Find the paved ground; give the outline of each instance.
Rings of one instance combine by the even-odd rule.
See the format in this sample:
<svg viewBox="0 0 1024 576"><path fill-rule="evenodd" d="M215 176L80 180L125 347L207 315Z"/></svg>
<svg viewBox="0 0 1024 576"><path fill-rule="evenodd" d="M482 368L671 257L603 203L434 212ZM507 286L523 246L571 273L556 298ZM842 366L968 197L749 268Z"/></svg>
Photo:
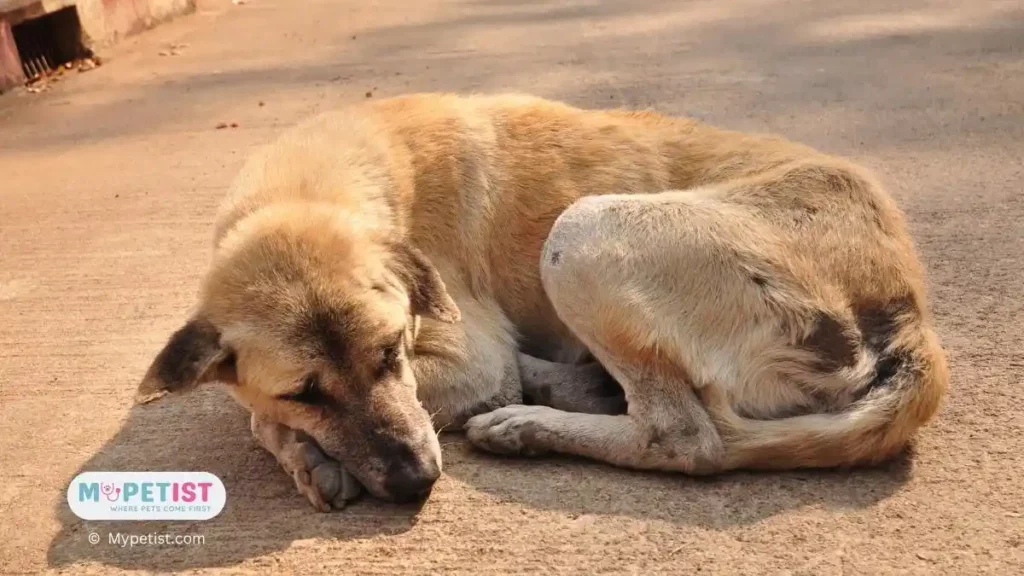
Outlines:
<svg viewBox="0 0 1024 576"><path fill-rule="evenodd" d="M522 0L320 1L252 0L242 6L203 0L198 13L123 43L98 70L74 76L42 94L7 94L0 102L0 572L214 569L229 572L439 573L612 572L1020 574L1024 567L1024 407L1024 195L1024 13L1020 2L841 0L540 1ZM212 210L248 151L300 117L341 103L417 90L493 90L527 90L584 105L631 105L689 114L732 128L774 131L863 161L878 170L906 210L929 271L942 339L950 348L954 382L940 419L922 434L916 457L882 469L842 473L737 474L713 480L633 473L571 460L511 461L478 456L453 437L445 446L446 475L422 512L363 502L342 513L316 516L248 435L245 416L218 389L159 406L132 408L132 390L153 355L186 315L209 254ZM228 485L229 505L215 521L188 525L80 522L63 502L67 483L79 470L196 469L217 473ZM89 532L205 534L204 546L121 549L87 542Z"/></svg>

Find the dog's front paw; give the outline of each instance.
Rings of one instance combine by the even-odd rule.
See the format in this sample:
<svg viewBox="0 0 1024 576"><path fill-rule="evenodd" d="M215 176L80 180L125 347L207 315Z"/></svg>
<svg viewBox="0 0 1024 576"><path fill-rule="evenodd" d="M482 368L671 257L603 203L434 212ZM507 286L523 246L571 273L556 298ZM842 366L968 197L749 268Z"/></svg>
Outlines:
<svg viewBox="0 0 1024 576"><path fill-rule="evenodd" d="M337 461L328 461L315 467L310 474L312 485L318 493L320 498L330 503L333 509L338 510L344 508L347 504L362 494L362 487Z"/></svg>
<svg viewBox="0 0 1024 576"><path fill-rule="evenodd" d="M511 454L531 456L543 454L547 451L539 441L543 432L543 417L558 412L548 407L540 406L513 405L473 417L464 426L468 438L473 445L484 450L499 454Z"/></svg>
<svg viewBox="0 0 1024 576"><path fill-rule="evenodd" d="M343 508L362 492L362 486L344 468L339 462L328 457L310 436L303 432L287 427L261 414L253 413L250 424L253 437L259 445L275 456L281 467L291 476L298 491L321 513Z"/></svg>
<svg viewBox="0 0 1024 576"><path fill-rule="evenodd" d="M299 492L320 512L328 512L333 509L341 509L361 494L362 486L336 461L330 459L313 444L304 442L300 446L301 455L293 460L292 477Z"/></svg>

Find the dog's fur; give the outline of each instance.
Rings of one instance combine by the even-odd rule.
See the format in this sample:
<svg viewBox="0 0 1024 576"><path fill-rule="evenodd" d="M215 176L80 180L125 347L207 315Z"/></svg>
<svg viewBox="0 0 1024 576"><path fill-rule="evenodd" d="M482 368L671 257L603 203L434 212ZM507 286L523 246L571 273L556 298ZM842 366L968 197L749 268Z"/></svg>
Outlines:
<svg viewBox="0 0 1024 576"><path fill-rule="evenodd" d="M303 430L378 497L423 497L441 467L434 427L465 425L474 445L500 453L566 452L626 467L704 474L736 469L846 466L880 462L896 454L935 413L947 388L947 361L931 325L922 270L898 207L869 173L846 161L776 137L741 134L647 111L585 110L524 95L472 96L419 94L368 103L321 115L287 132L243 167L216 222L216 252L195 317L161 351L139 389L145 398L219 379L254 413L253 430L321 509L333 494L309 478L318 457L284 457L289 430ZM520 405L521 388L536 405Z"/></svg>

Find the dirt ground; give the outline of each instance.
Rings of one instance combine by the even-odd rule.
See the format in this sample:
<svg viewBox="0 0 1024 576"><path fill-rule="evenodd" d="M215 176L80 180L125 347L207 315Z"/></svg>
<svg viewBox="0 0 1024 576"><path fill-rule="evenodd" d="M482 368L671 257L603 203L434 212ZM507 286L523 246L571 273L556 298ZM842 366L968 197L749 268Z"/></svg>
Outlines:
<svg viewBox="0 0 1024 576"><path fill-rule="evenodd" d="M1020 1L746 0L541 1L521 0L319 1L251 0L243 4L200 0L199 12L125 41L95 71L77 73L37 95L20 91L0 97L0 573L204 570L229 573L571 573L1024 574L1024 407L1024 195L1024 6ZM246 415L216 388L173 402L133 408L132 391L154 354L187 314L208 259L213 210L246 155L293 121L345 102L431 90L470 91L524 90L586 106L634 106L692 115L731 128L774 132L858 159L878 171L906 211L929 272L935 312L953 367L952 390L940 415L921 435L916 455L880 469L839 473L737 474L706 480L629 472L571 459L507 460L478 455L453 436L444 442L445 474L430 501L419 511L364 500L339 514L316 515L270 458L250 440ZM228 506L214 521L192 523L83 522L71 514L64 498L69 479L85 470L206 470L227 484ZM203 545L120 548L106 543L108 532L204 535Z"/></svg>

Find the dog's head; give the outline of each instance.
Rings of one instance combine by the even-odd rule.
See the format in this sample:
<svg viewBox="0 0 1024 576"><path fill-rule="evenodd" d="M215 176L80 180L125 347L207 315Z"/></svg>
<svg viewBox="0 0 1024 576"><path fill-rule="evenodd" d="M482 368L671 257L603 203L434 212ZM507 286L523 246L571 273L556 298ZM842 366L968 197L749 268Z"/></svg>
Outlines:
<svg viewBox="0 0 1024 576"><path fill-rule="evenodd" d="M440 473L440 449L429 415L417 400L415 379L409 364L414 335L414 317L421 314L445 322L458 322L459 311L431 263L414 247L328 209L306 206L274 207L246 218L222 241L204 284L197 313L172 336L153 362L137 391L142 401L217 381L228 384L233 395L249 408L312 436L331 457L339 460L373 495L402 502L425 498Z"/></svg>

